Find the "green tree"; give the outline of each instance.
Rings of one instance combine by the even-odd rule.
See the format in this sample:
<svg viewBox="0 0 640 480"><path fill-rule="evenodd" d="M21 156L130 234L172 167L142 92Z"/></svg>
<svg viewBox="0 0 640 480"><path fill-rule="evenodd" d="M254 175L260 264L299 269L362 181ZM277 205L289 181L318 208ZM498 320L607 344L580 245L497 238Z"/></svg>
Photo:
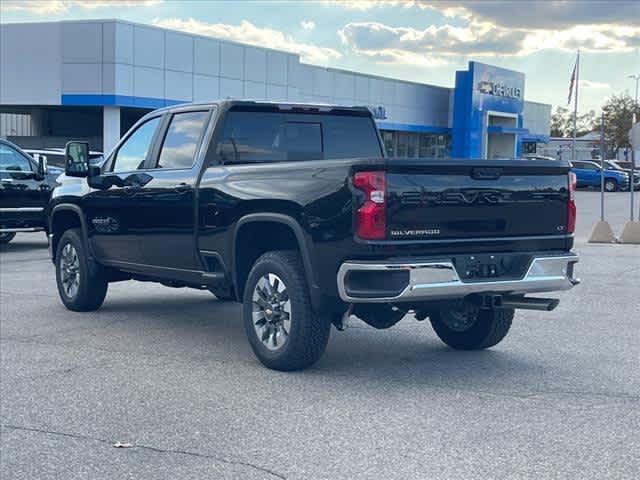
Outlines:
<svg viewBox="0 0 640 480"><path fill-rule="evenodd" d="M557 107L551 118L550 135L553 137L564 137L569 138L573 136L574 122L574 114L564 107ZM598 128L598 120L595 111L591 110L588 112L577 116L576 135L579 137L588 133Z"/></svg>
<svg viewBox="0 0 640 480"><path fill-rule="evenodd" d="M604 116L605 126L605 139L609 148L616 157L620 148L627 148L631 146L628 137L628 133L632 125L632 116L635 109L637 119L640 118L640 108L634 104L634 100L630 95L626 94L613 95L608 99L602 108Z"/></svg>

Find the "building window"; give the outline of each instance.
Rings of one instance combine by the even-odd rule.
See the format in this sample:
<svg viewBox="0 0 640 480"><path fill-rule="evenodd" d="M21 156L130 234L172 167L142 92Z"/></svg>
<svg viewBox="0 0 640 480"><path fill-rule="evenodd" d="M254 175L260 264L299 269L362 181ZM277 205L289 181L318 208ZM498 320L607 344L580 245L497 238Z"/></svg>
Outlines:
<svg viewBox="0 0 640 480"><path fill-rule="evenodd" d="M418 136L417 134L409 133L408 136L407 157L414 158L416 158L418 153Z"/></svg>
<svg viewBox="0 0 640 480"><path fill-rule="evenodd" d="M395 139L394 132L390 131L381 131L382 137L387 156L391 157L395 156Z"/></svg>
<svg viewBox="0 0 640 480"><path fill-rule="evenodd" d="M397 146L396 157L407 157L408 138L408 134L404 132L397 132Z"/></svg>
<svg viewBox="0 0 640 480"><path fill-rule="evenodd" d="M536 153L536 142L523 142L522 145L522 153L525 155L535 155Z"/></svg>
<svg viewBox="0 0 640 480"><path fill-rule="evenodd" d="M381 132L387 156L392 157L427 158L436 158L441 159L450 157L451 145L451 136L448 134L442 134L438 135L434 134L403 132L385 130Z"/></svg>

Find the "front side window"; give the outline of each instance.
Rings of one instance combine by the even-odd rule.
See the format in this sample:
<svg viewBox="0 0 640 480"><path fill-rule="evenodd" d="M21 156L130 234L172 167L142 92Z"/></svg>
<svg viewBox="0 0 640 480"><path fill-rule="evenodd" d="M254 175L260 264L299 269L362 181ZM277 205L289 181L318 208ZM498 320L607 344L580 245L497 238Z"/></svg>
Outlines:
<svg viewBox="0 0 640 480"><path fill-rule="evenodd" d="M143 169L156 130L160 122L161 117L156 117L149 120L137 128L120 147L116 153L112 169L113 172L125 172Z"/></svg>
<svg viewBox="0 0 640 480"><path fill-rule="evenodd" d="M0 144L0 171L30 172L33 171L31 164L27 158L26 158L14 149L4 144Z"/></svg>
<svg viewBox="0 0 640 480"><path fill-rule="evenodd" d="M206 111L197 111L195 112L187 112L174 114L166 134L160 153L157 166L156 168L173 169L187 169L192 167L195 159L195 153L206 124L209 113Z"/></svg>

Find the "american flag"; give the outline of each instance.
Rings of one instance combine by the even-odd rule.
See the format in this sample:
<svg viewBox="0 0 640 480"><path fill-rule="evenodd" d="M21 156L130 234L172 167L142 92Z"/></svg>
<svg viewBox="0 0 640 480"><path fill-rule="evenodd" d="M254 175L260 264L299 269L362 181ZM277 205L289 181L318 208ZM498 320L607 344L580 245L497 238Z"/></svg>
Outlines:
<svg viewBox="0 0 640 480"><path fill-rule="evenodd" d="M568 99L567 105L571 104L572 95L576 78L577 64L577 60L576 58L576 63L574 64L574 68L571 76L570 83Z"/></svg>

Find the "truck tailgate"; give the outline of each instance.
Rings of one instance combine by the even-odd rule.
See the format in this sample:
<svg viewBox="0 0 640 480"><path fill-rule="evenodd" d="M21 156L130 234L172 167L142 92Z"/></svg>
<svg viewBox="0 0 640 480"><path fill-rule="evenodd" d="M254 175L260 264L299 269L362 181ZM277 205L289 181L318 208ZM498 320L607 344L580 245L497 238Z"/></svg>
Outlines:
<svg viewBox="0 0 640 480"><path fill-rule="evenodd" d="M388 159L386 165L386 185L387 207L386 224L388 240L460 239L469 238L550 235L562 235L567 233L569 192L568 177L569 166L565 163L552 160L450 160L446 162L399 159Z"/></svg>

